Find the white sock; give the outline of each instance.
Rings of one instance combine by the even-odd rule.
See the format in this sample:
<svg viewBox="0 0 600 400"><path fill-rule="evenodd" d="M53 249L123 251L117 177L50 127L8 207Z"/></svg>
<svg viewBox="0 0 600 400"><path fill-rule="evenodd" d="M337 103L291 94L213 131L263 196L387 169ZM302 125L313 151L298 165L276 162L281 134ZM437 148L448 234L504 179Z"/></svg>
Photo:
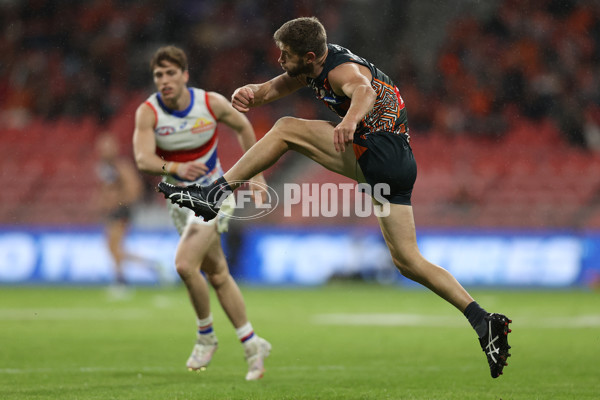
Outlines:
<svg viewBox="0 0 600 400"><path fill-rule="evenodd" d="M208 335L212 333L213 333L213 321L212 312L207 318L201 319L197 319L198 333L200 335Z"/></svg>
<svg viewBox="0 0 600 400"><path fill-rule="evenodd" d="M257 336L254 333L253 328L250 322L248 322L242 326L241 327L236 329L236 333L238 338L242 343L246 343L250 341Z"/></svg>

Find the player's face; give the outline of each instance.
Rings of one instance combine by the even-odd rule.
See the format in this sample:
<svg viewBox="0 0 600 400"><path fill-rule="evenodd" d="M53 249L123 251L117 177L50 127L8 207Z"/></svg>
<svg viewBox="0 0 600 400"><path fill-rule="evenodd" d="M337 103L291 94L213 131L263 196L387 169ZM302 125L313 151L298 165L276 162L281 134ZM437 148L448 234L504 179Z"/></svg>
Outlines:
<svg viewBox="0 0 600 400"><path fill-rule="evenodd" d="M296 77L303 74L308 74L312 72L312 68L311 65L307 64L303 57L293 53L289 49L289 47L282 44L279 45L281 51L278 60L283 70L291 77Z"/></svg>
<svg viewBox="0 0 600 400"><path fill-rule="evenodd" d="M163 99L166 101L176 101L182 94L186 87L189 77L188 71L183 71L180 67L167 61L163 61L162 63L154 68L153 75L154 82Z"/></svg>

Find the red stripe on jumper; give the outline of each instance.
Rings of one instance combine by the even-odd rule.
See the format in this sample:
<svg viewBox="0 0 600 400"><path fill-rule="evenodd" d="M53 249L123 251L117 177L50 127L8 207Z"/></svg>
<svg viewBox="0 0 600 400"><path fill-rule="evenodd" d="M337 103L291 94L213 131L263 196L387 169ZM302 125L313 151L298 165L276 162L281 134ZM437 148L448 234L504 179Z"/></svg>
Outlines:
<svg viewBox="0 0 600 400"><path fill-rule="evenodd" d="M191 161L195 160L204 155L212 148L215 143L217 139L217 131L216 128L214 133L210 140L201 146L193 149L179 150L169 151L161 149L157 147L155 153L166 161L185 162Z"/></svg>
<svg viewBox="0 0 600 400"><path fill-rule="evenodd" d="M207 108L211 115L215 120L216 121L218 120L211 108L208 95L208 92L205 92L205 103Z"/></svg>
<svg viewBox="0 0 600 400"><path fill-rule="evenodd" d="M154 128L155 130L158 122L158 116L157 111L153 105L148 101L146 101L145 104L149 106L152 110L154 114L155 118L153 129Z"/></svg>

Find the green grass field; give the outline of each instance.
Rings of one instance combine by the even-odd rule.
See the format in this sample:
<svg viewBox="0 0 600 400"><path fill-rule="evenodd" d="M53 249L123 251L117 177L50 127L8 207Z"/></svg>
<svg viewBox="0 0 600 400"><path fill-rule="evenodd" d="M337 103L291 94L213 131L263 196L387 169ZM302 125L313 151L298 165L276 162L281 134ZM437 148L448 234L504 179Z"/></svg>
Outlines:
<svg viewBox="0 0 600 400"><path fill-rule="evenodd" d="M340 284L312 289L278 289L243 287L250 318L258 334L267 338L274 345L265 377L257 382L246 382L242 347L213 296L215 328L220 340L220 347L208 369L201 373L188 372L184 365L195 338L195 321L185 292L181 287L170 289L138 288L130 299L111 301L102 288L0 288L0 399L362 399L599 399L600 392L600 293L585 291L471 291L479 302L489 310L503 312L513 319L511 341L513 355L503 377L492 379L474 333L460 313L426 290L355 284Z"/></svg>

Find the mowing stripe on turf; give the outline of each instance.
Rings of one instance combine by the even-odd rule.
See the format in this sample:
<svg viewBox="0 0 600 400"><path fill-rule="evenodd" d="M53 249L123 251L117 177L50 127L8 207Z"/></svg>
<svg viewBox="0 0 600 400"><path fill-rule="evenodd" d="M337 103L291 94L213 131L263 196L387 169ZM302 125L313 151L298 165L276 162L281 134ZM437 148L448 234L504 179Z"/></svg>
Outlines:
<svg viewBox="0 0 600 400"><path fill-rule="evenodd" d="M53 374L57 373L59 374L80 372L85 373L120 372L162 372L185 371L185 368L151 367L143 367L139 368L131 367L125 367L121 368L117 367L79 367L77 368L69 368L65 369L55 368L28 368L24 369L18 368L0 368L0 374Z"/></svg>
<svg viewBox="0 0 600 400"><path fill-rule="evenodd" d="M338 313L334 314L315 314L312 319L313 324L322 325L361 326L415 326L450 327L464 327L465 323L464 319L459 317L441 316L431 316L411 314L399 314L395 313L385 314L359 314ZM522 327L574 328L600 327L600 315L591 315L551 317L512 316L513 324Z"/></svg>
<svg viewBox="0 0 600 400"><path fill-rule="evenodd" d="M65 368L0 368L0 374L54 374L77 373L102 373L106 372L110 373L119 372L129 373L168 372L180 372L185 375L189 373L186 368L178 367L161 367L157 366L155 367L87 367ZM322 365L316 367L312 365L295 365L293 366L269 366L269 370L290 371L343 371L354 368L352 366L340 365Z"/></svg>
<svg viewBox="0 0 600 400"><path fill-rule="evenodd" d="M11 320L15 321L28 320L118 320L147 319L151 317L152 310L145 308L116 308L112 309L102 308L16 308L12 309L0 309L0 320Z"/></svg>

